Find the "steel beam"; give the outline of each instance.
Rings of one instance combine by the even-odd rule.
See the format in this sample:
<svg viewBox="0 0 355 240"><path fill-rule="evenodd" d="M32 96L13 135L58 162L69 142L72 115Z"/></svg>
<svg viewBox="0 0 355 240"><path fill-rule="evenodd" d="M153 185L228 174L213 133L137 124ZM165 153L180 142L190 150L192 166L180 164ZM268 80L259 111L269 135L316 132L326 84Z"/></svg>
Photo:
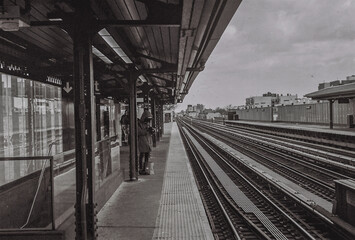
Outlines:
<svg viewBox="0 0 355 240"><path fill-rule="evenodd" d="M129 128L130 132L129 134L130 144L130 157L129 172L130 180L133 181L138 179L138 145L137 122L137 109L136 102L137 94L136 81L139 75L138 75L136 71L129 71L129 89L130 93L129 98L129 110L130 124Z"/></svg>
<svg viewBox="0 0 355 240"><path fill-rule="evenodd" d="M158 22L149 21L143 20L99 20L98 22L98 26L102 27L102 28L111 26L116 27L165 27L176 28L180 27L180 23ZM66 22L65 22L61 20L55 20L53 21L31 21L30 24L31 27L48 27L52 26L65 27L63 28L70 27L74 27Z"/></svg>
<svg viewBox="0 0 355 240"><path fill-rule="evenodd" d="M151 74L147 74L148 77L152 77L155 78L168 82L174 82L174 80L165 78L163 77Z"/></svg>
<svg viewBox="0 0 355 240"><path fill-rule="evenodd" d="M95 209L96 205L95 200L95 144L96 136L94 84L93 70L92 49L92 36L91 15L89 11L85 11L85 7L80 11L76 11L75 23L73 27L68 31L73 40L74 64L74 93L75 97L74 101L75 127L75 135L76 175L76 203L75 207L76 227L76 240L92 240L96 239L96 220Z"/></svg>
<svg viewBox="0 0 355 240"><path fill-rule="evenodd" d="M137 53L137 57L141 57L157 62L162 64L163 66L168 67L172 67L177 68L177 65L175 64L170 63L160 59L150 56L140 53Z"/></svg>

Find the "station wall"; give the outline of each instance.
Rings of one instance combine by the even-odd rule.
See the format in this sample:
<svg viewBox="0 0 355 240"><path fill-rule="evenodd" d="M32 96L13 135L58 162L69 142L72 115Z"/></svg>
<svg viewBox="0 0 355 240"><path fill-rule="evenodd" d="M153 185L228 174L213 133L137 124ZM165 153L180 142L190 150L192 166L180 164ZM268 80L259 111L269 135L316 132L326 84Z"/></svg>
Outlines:
<svg viewBox="0 0 355 240"><path fill-rule="evenodd" d="M20 157L43 156L49 155L54 156L56 166L60 165L68 161L73 162L75 158L75 140L74 103L73 94L68 94L63 92L61 87L37 81L0 72L0 99L1 103L0 112L0 157ZM119 170L119 147L121 144L121 127L119 122L121 111L120 104L108 99L99 99L96 101L97 117L96 135L97 139L96 147L97 151L95 157L99 163L97 171L100 178L98 182L102 181L114 171ZM0 161L0 186L18 179L38 170L41 166L27 160L19 161Z"/></svg>
<svg viewBox="0 0 355 240"><path fill-rule="evenodd" d="M52 155L63 151L62 144L62 125L61 88L51 85L38 82L28 79L0 73L0 97L1 101L0 116L0 156L33 156L48 155L50 150L49 144L57 140L57 144L53 145L51 152Z"/></svg>
<svg viewBox="0 0 355 240"><path fill-rule="evenodd" d="M291 122L294 123L321 124L329 124L329 101L324 102L311 104L291 105L272 107L261 108L247 109L240 109L236 110L239 120L264 121ZM355 99L350 99L350 102L346 104L340 104L336 101L334 102L333 107L333 120L334 124L339 125L347 125L347 115L352 114L350 115L355 115Z"/></svg>
<svg viewBox="0 0 355 240"><path fill-rule="evenodd" d="M59 84L55 85L0 72L0 155L1 159L0 164L0 196L6 199L4 188L12 190L12 195L17 197L22 194L24 199L33 199L33 191L23 192L21 187L26 184L26 189L36 189L38 181L26 181L30 176L41 171L42 163L32 160L37 156L53 156L55 171L55 175L63 172L73 167L75 162L75 142L74 99L73 93L65 93ZM120 161L123 157L128 159L127 148L121 152L121 125L119 120L121 116L121 104L111 99L105 99L98 95L96 99L96 125L95 162L95 190L97 194L97 202L103 205L118 186L122 177ZM75 196L75 190L71 194L66 195L67 202L64 206L61 202L54 201L54 208L57 213L56 217L66 216L66 211L74 210ZM54 181L57 191L64 189L75 189L75 181L62 183L58 177ZM29 212L28 207L15 201L16 204L10 206L23 206L16 209L20 212ZM35 157L29 159L13 161L7 160L6 157ZM75 171L67 171L65 177L75 179ZM45 199L38 198L38 205L44 205ZM19 228L15 223L10 226L5 226L11 228ZM0 216L6 220L5 212L1 212ZM41 190L40 195L45 193L48 189ZM38 212L33 215L42 215Z"/></svg>
<svg viewBox="0 0 355 240"><path fill-rule="evenodd" d="M237 114L239 119L242 120L264 121L271 121L272 117L272 110L270 107L266 107L264 108L258 108L250 109L236 110L236 114Z"/></svg>
<svg viewBox="0 0 355 240"><path fill-rule="evenodd" d="M287 122L305 123L314 124L329 124L329 102L327 101L325 102L312 104L294 105L280 106L274 108L274 121ZM334 124L341 125L347 125L347 114L354 114L354 99L348 104L340 104L336 101L334 102L333 107L333 120Z"/></svg>

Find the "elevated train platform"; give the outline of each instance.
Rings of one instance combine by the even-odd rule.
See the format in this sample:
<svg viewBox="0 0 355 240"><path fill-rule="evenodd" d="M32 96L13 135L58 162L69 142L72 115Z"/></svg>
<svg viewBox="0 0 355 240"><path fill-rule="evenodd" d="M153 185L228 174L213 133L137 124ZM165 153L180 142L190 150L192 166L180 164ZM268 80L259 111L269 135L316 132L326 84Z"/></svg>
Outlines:
<svg viewBox="0 0 355 240"><path fill-rule="evenodd" d="M209 57L242 0L208 1L185 0L157 1L138 0L132 1L107 0L99 1L43 1L14 1L6 0L1 2L0 25L0 97L4 99L0 122L0 239L10 240L117 239L214 239L210 228L176 124L163 124L164 105L172 105L183 101L194 81L204 68ZM152 113L153 142L157 145L153 150L151 159L154 164L155 174L138 176L137 166L138 146L137 120L144 108ZM127 144L122 143L123 128L127 137ZM123 114L129 119L127 123L121 123Z"/></svg>
<svg viewBox="0 0 355 240"><path fill-rule="evenodd" d="M103 240L119 239L126 240L132 239L136 240L157 239L214 239L203 206L184 147L182 143L180 134L175 123L165 124L165 132L159 144L152 152L151 160L154 164L154 175L140 175L138 181L130 181L126 172L124 181L104 206L98 214L98 239ZM70 225L67 229L61 229L66 231L65 239L75 239L74 225ZM127 169L128 165L122 168Z"/></svg>
<svg viewBox="0 0 355 240"><path fill-rule="evenodd" d="M129 162L121 159L121 171L116 177L116 182L120 182L118 188L98 213L97 231L99 240L121 239L125 240L156 239L214 239L213 233L209 224L197 186L176 123L164 124L164 133L158 144L152 151L151 160L154 164L154 175L139 175L137 181L131 181L129 175ZM242 158L257 171L261 172L267 177L272 178L280 184L297 193L299 198L307 201L313 206L317 206L316 210L327 211L331 217L332 203L325 201L297 184L286 179L265 166L258 163L211 137L207 137L223 148ZM58 222L58 230L64 232L62 239L75 239L75 220L72 209L70 219L63 219L63 224ZM71 187L64 187L56 192L57 198L66 199L75 191L75 186ZM72 182L74 171L69 171L59 176L63 182ZM128 155L128 151L121 151L123 155ZM58 185L63 186L63 183Z"/></svg>
<svg viewBox="0 0 355 240"><path fill-rule="evenodd" d="M213 239L215 234L211 230L179 132L175 123L163 124L164 105L173 105L183 101L200 72L204 70L207 61L242 0L207 1L173 0L134 0L130 1L110 0L17 1L5 0L0 5L0 98L4 100L0 114L0 239L10 240L117 239ZM145 109L152 113L151 127L156 129L153 138L154 146L151 159L154 164L155 173L151 175L139 175L137 170L138 142L137 120ZM328 130L310 131L295 129L309 133L306 137L338 141ZM355 137L351 134L342 134L345 146ZM329 203L318 203L329 211ZM128 118L127 122L122 121L123 114Z"/></svg>
<svg viewBox="0 0 355 240"><path fill-rule="evenodd" d="M159 148L159 138L164 132L163 116L164 106L182 102L199 73L204 70L207 61L242 0L210 1L157 1L138 0L126 1L112 0L74 1L15 1L5 0L0 3L0 93L4 108L0 109L0 191L2 208L0 225L0 238L11 239L60 239L61 230L67 226L76 227L75 240L96 239L96 214L125 179L137 179L138 133L137 119L146 108L152 115L151 127L156 129L152 142ZM122 143L122 135L129 136L129 146ZM160 175L138 177L147 180ZM129 121L121 122L124 114ZM68 170L75 166L75 170Z"/></svg>
<svg viewBox="0 0 355 240"><path fill-rule="evenodd" d="M140 175L138 181L130 181L128 177L128 170L124 171L124 181L98 213L98 232L100 240L121 239L127 240L134 239L214 239L213 235L193 174L176 123L165 124L165 132L159 144L152 152L151 160L154 164L154 175ZM300 185L287 179L266 166L261 164L210 136L206 135L206 137L228 152L239 157L255 171L259 172L268 178L279 184L281 188L285 188L296 194L298 199L308 203L316 211L320 211L336 222L340 220L332 215L333 203L325 200L304 188ZM66 231L65 239L73 239L74 228L72 224ZM128 163L124 163L123 169L129 168Z"/></svg>

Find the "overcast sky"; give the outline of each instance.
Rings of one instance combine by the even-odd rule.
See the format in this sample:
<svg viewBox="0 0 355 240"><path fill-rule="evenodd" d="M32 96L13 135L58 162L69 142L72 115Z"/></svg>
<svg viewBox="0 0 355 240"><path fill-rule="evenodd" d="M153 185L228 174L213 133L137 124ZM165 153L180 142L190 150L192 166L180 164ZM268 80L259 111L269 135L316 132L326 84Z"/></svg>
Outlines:
<svg viewBox="0 0 355 240"><path fill-rule="evenodd" d="M245 104L245 98L260 95L269 91L275 93L285 94L287 93L296 94L300 97L307 93L317 91L318 83L344 79L348 76L355 74L355 1L349 0L244 0L241 4L223 35L207 62L205 70L197 77L183 103L178 105L177 110L186 109L187 104L194 104L201 103L211 108Z"/></svg>

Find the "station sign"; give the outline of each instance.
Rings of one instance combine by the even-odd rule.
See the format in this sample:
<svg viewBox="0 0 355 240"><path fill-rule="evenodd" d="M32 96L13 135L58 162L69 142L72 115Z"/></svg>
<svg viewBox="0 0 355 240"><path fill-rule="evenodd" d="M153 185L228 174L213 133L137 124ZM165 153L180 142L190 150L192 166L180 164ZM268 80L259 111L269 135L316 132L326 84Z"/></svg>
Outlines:
<svg viewBox="0 0 355 240"><path fill-rule="evenodd" d="M63 86L63 90L67 93L70 93L71 92L73 88L71 87L69 82L66 82L64 88Z"/></svg>
<svg viewBox="0 0 355 240"><path fill-rule="evenodd" d="M15 75L23 77L29 77L29 75L27 67L12 63L2 60L0 60L0 71L6 73Z"/></svg>
<svg viewBox="0 0 355 240"><path fill-rule="evenodd" d="M62 83L62 80L56 77L51 76L47 76L46 81L48 83L49 83L56 85L60 85L61 87Z"/></svg>
<svg viewBox="0 0 355 240"><path fill-rule="evenodd" d="M100 85L98 81L94 81L94 94L97 95L101 95L100 89Z"/></svg>

